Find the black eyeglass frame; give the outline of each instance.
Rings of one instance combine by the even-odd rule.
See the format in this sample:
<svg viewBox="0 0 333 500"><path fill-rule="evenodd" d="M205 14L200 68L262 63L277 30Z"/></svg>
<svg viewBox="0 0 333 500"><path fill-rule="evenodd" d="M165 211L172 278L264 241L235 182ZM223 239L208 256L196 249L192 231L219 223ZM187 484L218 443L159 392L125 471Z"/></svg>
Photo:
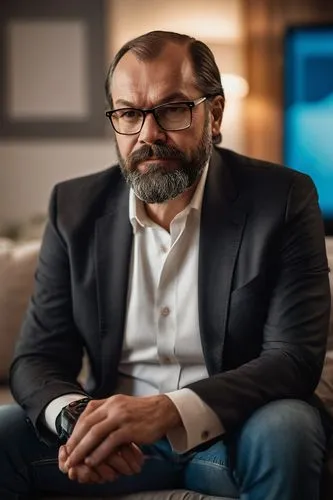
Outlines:
<svg viewBox="0 0 333 500"><path fill-rule="evenodd" d="M113 110L106 111L105 114L108 118L115 132L121 135L136 135L140 133L142 129L145 122L146 117L148 113L152 113L154 117L156 122L161 129L168 132L185 130L191 127L192 123L192 112L193 108L205 101L211 97L207 95L190 101L179 101L173 102L163 103L152 108L140 108L128 107L120 108ZM162 107L182 105L187 105L190 110L190 124L182 128L172 129L167 129L160 125L156 112L156 111ZM143 117L142 123L139 131L129 133L119 132L115 127L112 120L112 115L117 112L121 111L130 110L128 109L141 112Z"/></svg>

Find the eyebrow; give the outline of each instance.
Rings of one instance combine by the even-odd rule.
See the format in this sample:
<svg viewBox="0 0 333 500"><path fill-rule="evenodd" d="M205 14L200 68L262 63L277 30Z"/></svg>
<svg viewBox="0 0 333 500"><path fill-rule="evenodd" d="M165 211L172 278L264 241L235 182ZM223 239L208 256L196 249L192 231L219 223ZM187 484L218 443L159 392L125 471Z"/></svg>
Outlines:
<svg viewBox="0 0 333 500"><path fill-rule="evenodd" d="M182 101L186 101L193 100L188 97L188 96L181 92L175 92L173 93L168 95L164 98L160 100L158 104L156 104L152 107L159 106L157 105L168 103L176 100L177 99ZM124 106L133 108L137 108L138 106L134 104L130 101L128 101L124 99L119 99L114 103L118 106Z"/></svg>

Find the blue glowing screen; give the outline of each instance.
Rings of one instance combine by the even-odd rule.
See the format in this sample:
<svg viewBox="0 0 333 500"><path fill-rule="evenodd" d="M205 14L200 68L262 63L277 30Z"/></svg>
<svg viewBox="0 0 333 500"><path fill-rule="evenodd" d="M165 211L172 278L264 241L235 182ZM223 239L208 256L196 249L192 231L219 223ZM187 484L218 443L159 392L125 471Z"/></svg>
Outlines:
<svg viewBox="0 0 333 500"><path fill-rule="evenodd" d="M291 167L306 173L310 175L315 183L319 194L319 201L324 219L333 220L333 26L323 26L321 27L302 27L290 29L287 33L285 41L284 102L284 163Z"/></svg>

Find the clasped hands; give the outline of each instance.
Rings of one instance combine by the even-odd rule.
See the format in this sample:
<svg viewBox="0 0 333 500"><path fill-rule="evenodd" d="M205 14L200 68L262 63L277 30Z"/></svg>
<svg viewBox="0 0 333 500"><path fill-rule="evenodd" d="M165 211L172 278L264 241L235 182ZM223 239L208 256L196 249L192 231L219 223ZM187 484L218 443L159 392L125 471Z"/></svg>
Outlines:
<svg viewBox="0 0 333 500"><path fill-rule="evenodd" d="M122 395L116 395L106 399L90 401L76 424L73 432L66 444L60 447L58 457L60 470L68 475L70 479L83 483L102 483L115 480L120 475L130 475L140 472L144 462L144 456L138 445L143 444L150 444L160 439L171 429L183 425L177 409L171 400L165 395L138 397Z"/></svg>

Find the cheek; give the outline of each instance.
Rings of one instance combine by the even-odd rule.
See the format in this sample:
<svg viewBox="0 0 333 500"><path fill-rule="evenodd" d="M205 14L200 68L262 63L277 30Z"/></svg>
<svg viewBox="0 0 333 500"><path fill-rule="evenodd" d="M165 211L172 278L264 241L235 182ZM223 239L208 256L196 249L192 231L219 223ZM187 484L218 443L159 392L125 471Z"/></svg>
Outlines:
<svg viewBox="0 0 333 500"><path fill-rule="evenodd" d="M133 150L135 146L136 142L136 140L132 138L124 136L119 135L116 140L117 140L118 151L123 159L126 159Z"/></svg>
<svg viewBox="0 0 333 500"><path fill-rule="evenodd" d="M174 146L183 152L189 152L192 148L195 141L195 138L192 130L188 129L189 130L178 131L180 132L169 133L169 140L166 142L170 145Z"/></svg>
<svg viewBox="0 0 333 500"><path fill-rule="evenodd" d="M188 129L190 130L183 131L182 135L177 138L176 138L174 142L176 147L181 150L185 153L190 154L192 153L194 149L196 149L200 141L201 136L198 130L192 129Z"/></svg>

